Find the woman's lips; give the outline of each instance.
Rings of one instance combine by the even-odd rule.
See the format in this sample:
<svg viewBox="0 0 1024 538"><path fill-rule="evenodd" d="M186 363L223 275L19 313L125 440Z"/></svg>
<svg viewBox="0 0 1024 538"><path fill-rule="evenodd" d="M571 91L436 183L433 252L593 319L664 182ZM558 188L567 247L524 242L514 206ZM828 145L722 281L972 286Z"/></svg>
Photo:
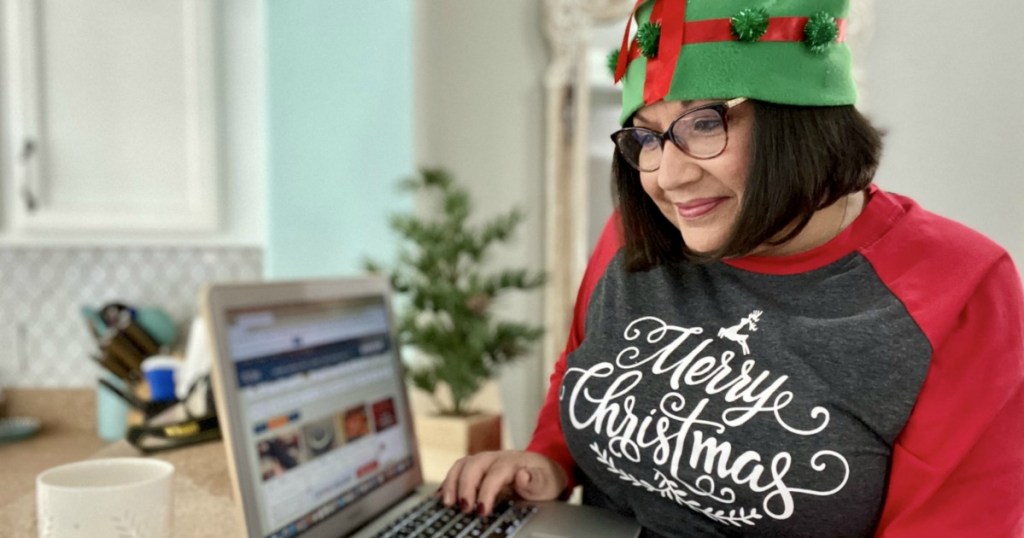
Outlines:
<svg viewBox="0 0 1024 538"><path fill-rule="evenodd" d="M676 204L677 211L680 216L685 219L696 219L708 214L717 208L721 204L728 198L721 197L719 198L707 198L694 200L683 204Z"/></svg>

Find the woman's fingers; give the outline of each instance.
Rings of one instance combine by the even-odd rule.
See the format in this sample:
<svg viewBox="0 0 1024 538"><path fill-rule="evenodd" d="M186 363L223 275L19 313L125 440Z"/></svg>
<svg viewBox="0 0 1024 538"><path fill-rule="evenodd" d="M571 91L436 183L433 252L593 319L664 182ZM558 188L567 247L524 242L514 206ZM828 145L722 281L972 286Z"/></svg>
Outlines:
<svg viewBox="0 0 1024 538"><path fill-rule="evenodd" d="M459 483L459 473L462 472L462 467L465 463L463 459L458 459L444 476L444 480L441 483L441 487L437 489L436 495L440 498L442 503L446 506L451 506L455 501L455 485Z"/></svg>
<svg viewBox="0 0 1024 538"><path fill-rule="evenodd" d="M547 458L539 455L530 455L535 457L530 458L515 472L514 485L516 493L524 499L534 501L554 500L567 486L568 481L563 470L559 465Z"/></svg>
<svg viewBox="0 0 1024 538"><path fill-rule="evenodd" d="M455 506L464 512L475 509L478 489L480 484L488 469L500 455L500 452L484 452L471 456L463 457L455 462L448 472L441 486L439 493L445 506Z"/></svg>
<svg viewBox="0 0 1024 538"><path fill-rule="evenodd" d="M512 455L500 458L491 465L481 483L477 494L477 510L480 516L490 515L497 498L502 491L513 485L515 474L518 468L517 458Z"/></svg>
<svg viewBox="0 0 1024 538"><path fill-rule="evenodd" d="M526 468L521 468L516 471L514 487L517 493L525 499L531 500L539 480L535 480L533 474Z"/></svg>
<svg viewBox="0 0 1024 538"><path fill-rule="evenodd" d="M462 469L458 485L459 507L464 513L473 510L477 510L478 492L482 482L496 462L500 460L505 453L501 452L482 452L468 458Z"/></svg>
<svg viewBox="0 0 1024 538"><path fill-rule="evenodd" d="M511 488L524 499L538 501L555 499L567 485L567 478L561 467L545 456L524 451L510 450L497 452L485 452L459 459L449 471L438 493L446 506L456 506L465 513L475 509L482 515L489 514L502 490Z"/></svg>
<svg viewBox="0 0 1024 538"><path fill-rule="evenodd" d="M455 462L449 470L439 490L442 501L444 505L449 507L456 503L457 490L460 476L463 468L468 458L461 458Z"/></svg>

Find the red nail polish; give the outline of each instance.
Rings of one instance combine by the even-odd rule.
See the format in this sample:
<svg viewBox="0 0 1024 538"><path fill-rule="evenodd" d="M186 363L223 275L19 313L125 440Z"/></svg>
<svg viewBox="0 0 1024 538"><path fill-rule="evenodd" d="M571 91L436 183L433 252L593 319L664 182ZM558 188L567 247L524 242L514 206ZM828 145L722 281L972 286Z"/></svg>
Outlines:
<svg viewBox="0 0 1024 538"><path fill-rule="evenodd" d="M477 513L479 517L484 517L486 516L484 506L482 503L477 503L476 508Z"/></svg>
<svg viewBox="0 0 1024 538"><path fill-rule="evenodd" d="M461 498L459 500L459 505L462 511L464 512L468 511L468 504L466 500Z"/></svg>

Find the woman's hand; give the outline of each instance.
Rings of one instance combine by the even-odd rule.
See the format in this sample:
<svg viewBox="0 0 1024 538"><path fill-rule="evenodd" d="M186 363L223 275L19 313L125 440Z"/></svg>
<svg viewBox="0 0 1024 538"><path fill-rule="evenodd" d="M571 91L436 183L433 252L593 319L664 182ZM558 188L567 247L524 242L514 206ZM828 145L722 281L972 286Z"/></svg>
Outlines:
<svg viewBox="0 0 1024 538"><path fill-rule="evenodd" d="M490 514L498 494L504 490L510 490L525 500L538 501L553 500L567 487L568 480L564 471L556 462L540 454L517 450L505 450L479 453L459 459L449 471L438 493L446 506L457 505L464 513L474 509L482 516Z"/></svg>

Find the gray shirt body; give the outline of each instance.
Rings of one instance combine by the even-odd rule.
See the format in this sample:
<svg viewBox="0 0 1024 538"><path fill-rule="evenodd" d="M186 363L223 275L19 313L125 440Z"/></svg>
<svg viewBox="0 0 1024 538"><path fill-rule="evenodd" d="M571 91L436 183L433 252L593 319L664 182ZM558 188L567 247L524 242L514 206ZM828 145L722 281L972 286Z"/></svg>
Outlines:
<svg viewBox="0 0 1024 538"><path fill-rule="evenodd" d="M635 517L645 528L645 536L870 536L877 525L884 501L893 442L905 425L928 369L932 347L897 297L892 294L862 255L853 253L820 269L793 275L759 274L716 262L708 265L674 264L639 273L624 272L619 251L595 287L585 316L585 334L580 346L569 355L560 395L561 425L580 473L585 501Z"/></svg>

